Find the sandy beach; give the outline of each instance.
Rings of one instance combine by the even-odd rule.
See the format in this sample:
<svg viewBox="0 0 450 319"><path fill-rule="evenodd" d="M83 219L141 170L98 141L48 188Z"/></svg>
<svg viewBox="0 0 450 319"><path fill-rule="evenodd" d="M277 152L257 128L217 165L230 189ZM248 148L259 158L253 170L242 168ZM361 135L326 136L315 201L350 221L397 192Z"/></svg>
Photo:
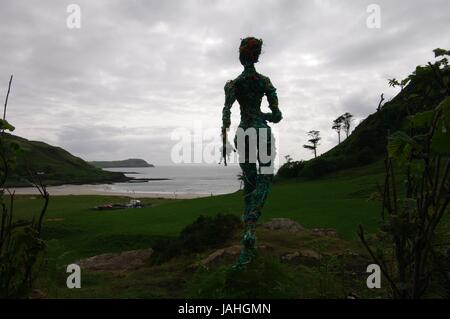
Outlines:
<svg viewBox="0 0 450 319"><path fill-rule="evenodd" d="M78 195L95 195L118 196L125 196L135 198L159 198L182 199L188 199L212 196L209 194L198 194L178 192L165 193L161 192L135 192L131 191L127 192L115 190L111 185L105 184L107 185L72 185L50 186L46 188L51 196ZM15 191L15 194L20 195L39 195L38 189L31 187L19 187L17 188L11 188L11 191Z"/></svg>

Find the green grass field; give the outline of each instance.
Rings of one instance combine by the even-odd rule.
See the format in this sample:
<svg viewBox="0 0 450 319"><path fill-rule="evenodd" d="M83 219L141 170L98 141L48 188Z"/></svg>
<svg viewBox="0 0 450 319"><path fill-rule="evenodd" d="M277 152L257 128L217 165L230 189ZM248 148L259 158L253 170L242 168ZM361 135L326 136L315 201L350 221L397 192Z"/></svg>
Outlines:
<svg viewBox="0 0 450 319"><path fill-rule="evenodd" d="M143 201L151 206L140 209L129 209L110 211L92 211L91 207L112 202L126 202L128 198L101 196L57 196L51 197L44 225L44 235L47 245L46 255L49 272L58 272L57 278L65 275L63 266L83 258L107 252L114 252L151 247L157 238L177 235L181 229L192 222L200 215L211 216L220 213L230 213L240 216L242 211L242 193L237 193L220 196L186 200L147 199ZM349 241L356 241L356 229L360 223L370 232L377 228L379 217L379 203L368 200L369 195L375 191L376 183L382 180L381 167L379 163L368 167L341 172L319 180L279 182L274 185L261 219L262 222L278 217L290 218L309 228L335 228L341 237ZM18 219L31 217L33 213L39 210L40 198L31 196L17 196L15 204L15 215ZM97 284L100 277L108 275L102 274L86 278ZM93 296L85 289L82 296ZM95 294L103 294L97 288Z"/></svg>
<svg viewBox="0 0 450 319"><path fill-rule="evenodd" d="M101 196L55 196L51 198L44 227L50 255L62 262L69 262L77 258L101 252L119 251L124 249L146 247L156 236L176 236L183 227L192 222L200 215L210 216L220 213L230 213L240 216L242 211L242 194L238 192L233 194L186 200L145 199L144 203L152 203L150 207L139 209L129 209L110 211L94 211L90 209L98 205L113 202L126 202L128 198ZM290 218L309 228L335 228L341 236L347 239L355 239L357 226L362 223L368 230L375 230L379 217L379 203L368 200L368 196L375 190L376 182L380 180L381 175L376 173L358 178L358 172L354 170L319 180L292 182L281 182L274 185L261 218L262 222L278 217ZM15 203L16 218L30 218L33 212L37 212L40 204L39 198L28 196L18 196Z"/></svg>

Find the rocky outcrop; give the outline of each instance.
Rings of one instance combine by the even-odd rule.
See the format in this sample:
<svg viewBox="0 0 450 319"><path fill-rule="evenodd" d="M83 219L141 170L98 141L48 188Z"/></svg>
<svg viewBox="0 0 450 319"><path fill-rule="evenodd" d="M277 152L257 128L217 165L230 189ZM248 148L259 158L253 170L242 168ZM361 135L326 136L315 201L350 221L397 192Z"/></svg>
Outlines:
<svg viewBox="0 0 450 319"><path fill-rule="evenodd" d="M149 249L126 251L119 253L108 253L95 256L80 260L81 261L76 262L81 268L83 270L93 270L97 271L101 270L106 271L116 271L136 269L144 266L153 253L153 249L149 248Z"/></svg>
<svg viewBox="0 0 450 319"><path fill-rule="evenodd" d="M340 238L336 230L331 228L316 228L309 230L306 229L301 225L295 221L287 218L274 218L267 222L262 224L261 227L269 230L278 231L282 231L295 233L304 231L309 233L315 236L324 236L329 237Z"/></svg>
<svg viewBox="0 0 450 319"><path fill-rule="evenodd" d="M82 270L103 271L120 271L137 269L145 266L153 253L153 249L149 249L126 251L119 253L108 253L86 258L76 262ZM265 229L278 232L310 234L314 236L324 236L338 238L337 230L332 229L321 229L317 228L310 230L306 229L297 222L287 218L275 218L259 226ZM208 255L199 262L187 267L194 269L203 266L208 266L237 258L242 248L241 244L237 244L216 250ZM310 249L299 249L299 250L281 255L277 254L283 262L295 264L314 265L319 264L322 258L322 254ZM273 247L262 244L257 246L257 251L271 251Z"/></svg>
<svg viewBox="0 0 450 319"><path fill-rule="evenodd" d="M47 294L43 291L39 289L33 289L30 296L30 299L46 299L48 298Z"/></svg>
<svg viewBox="0 0 450 319"><path fill-rule="evenodd" d="M317 228L315 228L311 230L311 233L316 236L323 236L330 237L339 238L339 236L336 230L334 229L329 228L325 229Z"/></svg>
<svg viewBox="0 0 450 319"><path fill-rule="evenodd" d="M264 228L271 230L278 230L292 232L299 232L305 230L303 226L296 222L290 219L286 218L275 218L261 225Z"/></svg>
<svg viewBox="0 0 450 319"><path fill-rule="evenodd" d="M209 255L201 261L198 265L199 266L206 266L210 265L215 264L228 258L235 258L240 254L242 247L242 245L235 245L220 249L219 249ZM258 251L262 251L269 250L271 246L265 245L257 245L257 249Z"/></svg>
<svg viewBox="0 0 450 319"><path fill-rule="evenodd" d="M281 256L281 261L282 261L294 264L315 265L319 264L322 257L322 255L313 250L307 249L301 249L303 250L296 251L292 253L288 253L284 255Z"/></svg>
<svg viewBox="0 0 450 319"><path fill-rule="evenodd" d="M238 255L239 255L241 249L241 245L234 245L232 246L220 249L212 253L205 258L200 262L200 264L205 266L224 259L228 257L234 257Z"/></svg>

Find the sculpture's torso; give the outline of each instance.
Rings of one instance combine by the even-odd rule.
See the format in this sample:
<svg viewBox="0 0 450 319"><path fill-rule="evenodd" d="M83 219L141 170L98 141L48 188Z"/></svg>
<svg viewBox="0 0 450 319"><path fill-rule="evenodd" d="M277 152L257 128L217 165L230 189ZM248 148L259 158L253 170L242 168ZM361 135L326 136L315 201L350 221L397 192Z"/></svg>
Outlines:
<svg viewBox="0 0 450 319"><path fill-rule="evenodd" d="M231 100L235 99L239 102L241 117L240 127L244 128L253 127L268 127L264 114L261 111L261 105L262 99L266 94L269 99L276 98L276 90L272 85L269 78L258 73L253 66L245 68L243 72L234 80L228 82L225 87L226 98Z"/></svg>

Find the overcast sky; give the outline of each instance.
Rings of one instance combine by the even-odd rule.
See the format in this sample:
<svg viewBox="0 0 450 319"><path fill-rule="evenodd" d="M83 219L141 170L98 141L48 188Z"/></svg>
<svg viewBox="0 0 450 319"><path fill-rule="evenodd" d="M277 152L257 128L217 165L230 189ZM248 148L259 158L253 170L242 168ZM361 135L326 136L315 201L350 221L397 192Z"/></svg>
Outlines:
<svg viewBox="0 0 450 319"><path fill-rule="evenodd" d="M242 72L237 56L240 37L255 36L264 39L263 52L256 67L260 73L270 77L278 91L280 108L285 118L275 128L281 156L289 154L295 159L309 159L313 154L300 146L305 143L307 130L320 129L323 139L318 152L322 153L337 144L337 134L331 130L331 121L346 111L354 114L357 123L375 110L382 91L388 99L397 92L387 86L387 78L403 78L418 65L433 60L432 50L437 47L450 48L450 0L363 1L235 0L124 1L110 0L66 1L60 0L20 1L0 0L0 95L4 98L9 75L15 74L7 118L17 127L16 135L60 146L87 160L118 159L140 157L157 164L171 164L171 148L176 142L170 136L178 127L193 131L195 122L206 130L220 133L224 83ZM81 29L67 28L67 5L77 3L81 9ZM373 3L379 4L381 11L381 28L368 28L366 21L369 15L366 8ZM235 126L239 120L239 107L236 103L232 110Z"/></svg>

